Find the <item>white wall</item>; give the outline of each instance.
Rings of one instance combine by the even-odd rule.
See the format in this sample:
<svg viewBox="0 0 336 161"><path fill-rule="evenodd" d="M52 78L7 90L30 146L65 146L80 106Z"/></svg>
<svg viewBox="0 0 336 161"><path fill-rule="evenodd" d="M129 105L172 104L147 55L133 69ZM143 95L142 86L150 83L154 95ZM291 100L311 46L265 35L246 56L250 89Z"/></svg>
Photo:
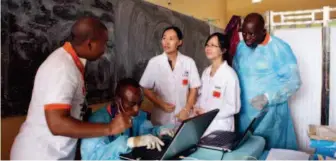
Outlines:
<svg viewBox="0 0 336 161"><path fill-rule="evenodd" d="M322 76L322 28L297 28L295 29L279 29L274 31L274 35L275 35L287 42L291 47L293 51L296 56L298 62L302 84L300 88L296 94L292 97L289 104L291 111L296 133L298 138L299 148L307 152L312 151L309 147L309 138L307 134L308 126L310 124L320 124L321 116L321 98Z"/></svg>

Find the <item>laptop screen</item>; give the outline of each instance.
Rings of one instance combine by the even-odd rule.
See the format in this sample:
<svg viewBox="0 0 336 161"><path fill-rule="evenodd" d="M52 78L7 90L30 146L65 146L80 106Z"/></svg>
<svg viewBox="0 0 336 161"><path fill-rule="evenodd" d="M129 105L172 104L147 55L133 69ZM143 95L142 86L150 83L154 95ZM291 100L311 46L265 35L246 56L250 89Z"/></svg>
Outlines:
<svg viewBox="0 0 336 161"><path fill-rule="evenodd" d="M184 121L179 128L168 148L162 157L163 160L172 158L184 151L196 146L203 134L211 123L219 111L220 110L216 109L195 117Z"/></svg>
<svg viewBox="0 0 336 161"><path fill-rule="evenodd" d="M241 137L237 143L235 147L238 147L245 142L245 141L249 136L253 134L254 131L258 126L263 119L266 114L267 114L268 110L268 108L265 108L261 110L255 118L253 118L253 119L247 128L244 132L242 136L241 134Z"/></svg>

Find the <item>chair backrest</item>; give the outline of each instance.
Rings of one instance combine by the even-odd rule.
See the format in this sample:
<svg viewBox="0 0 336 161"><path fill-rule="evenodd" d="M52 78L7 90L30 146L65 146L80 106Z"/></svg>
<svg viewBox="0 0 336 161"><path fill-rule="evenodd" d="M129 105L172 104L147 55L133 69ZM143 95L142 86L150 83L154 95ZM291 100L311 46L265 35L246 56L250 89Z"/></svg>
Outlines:
<svg viewBox="0 0 336 161"><path fill-rule="evenodd" d="M239 127L239 114L240 113L234 115L235 126L234 124L235 128L235 131L238 131Z"/></svg>
<svg viewBox="0 0 336 161"><path fill-rule="evenodd" d="M25 121L26 117L27 116L15 116L11 117L1 118L1 160L9 160L10 158L10 151L15 138L16 137L23 122Z"/></svg>

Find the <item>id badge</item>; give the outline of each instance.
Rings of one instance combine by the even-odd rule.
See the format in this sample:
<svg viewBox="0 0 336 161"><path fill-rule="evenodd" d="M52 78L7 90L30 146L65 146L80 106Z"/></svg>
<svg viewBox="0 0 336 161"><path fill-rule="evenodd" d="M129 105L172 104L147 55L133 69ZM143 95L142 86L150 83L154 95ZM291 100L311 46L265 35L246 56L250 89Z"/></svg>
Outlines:
<svg viewBox="0 0 336 161"><path fill-rule="evenodd" d="M219 91L213 91L213 97L216 98L220 98L221 94Z"/></svg>
<svg viewBox="0 0 336 161"><path fill-rule="evenodd" d="M188 79L183 79L182 83L184 86L188 85L189 81L188 83Z"/></svg>

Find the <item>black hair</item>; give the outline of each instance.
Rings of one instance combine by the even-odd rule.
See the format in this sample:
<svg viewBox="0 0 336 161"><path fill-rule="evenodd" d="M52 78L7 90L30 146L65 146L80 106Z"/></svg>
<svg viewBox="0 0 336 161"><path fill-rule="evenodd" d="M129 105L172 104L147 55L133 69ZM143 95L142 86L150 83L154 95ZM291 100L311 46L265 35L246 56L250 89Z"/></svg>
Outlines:
<svg viewBox="0 0 336 161"><path fill-rule="evenodd" d="M171 30L171 29L175 31L179 40L182 40L183 38L183 34L181 30L179 30L181 29L175 26L170 26L166 28L165 28L162 34L162 38L164 35L164 34L167 30Z"/></svg>
<svg viewBox="0 0 336 161"><path fill-rule="evenodd" d="M124 78L120 80L119 80L117 85L116 88L115 92L115 96L122 97L123 93L128 86L130 86L136 88L140 88L140 85L139 84L135 79L131 78Z"/></svg>
<svg viewBox="0 0 336 161"><path fill-rule="evenodd" d="M222 34L222 33L217 32L212 34L207 38L207 39L205 43L205 47L207 45L208 41L212 38L216 36L218 39L219 46L222 52L223 51L225 50L223 49L226 49L225 54L224 52L222 56L223 60L229 61L229 57L230 43L230 35L226 34Z"/></svg>

